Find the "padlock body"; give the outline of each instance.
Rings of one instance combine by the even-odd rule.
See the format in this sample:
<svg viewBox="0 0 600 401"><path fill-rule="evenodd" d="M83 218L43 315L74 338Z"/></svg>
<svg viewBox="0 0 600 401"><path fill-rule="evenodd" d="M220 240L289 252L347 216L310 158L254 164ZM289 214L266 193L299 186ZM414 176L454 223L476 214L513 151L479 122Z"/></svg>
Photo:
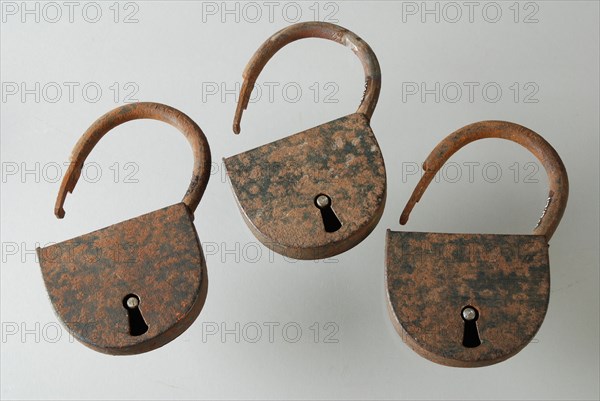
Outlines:
<svg viewBox="0 0 600 401"><path fill-rule="evenodd" d="M37 248L44 282L57 315L72 334L84 344L98 351L110 354L134 354L149 351L167 343L187 329L199 314L206 298L207 280L205 261L193 222L193 215L185 204L181 203L66 241L43 248ZM124 305L124 297L134 293L139 299L139 309L147 325L147 332L141 335L131 335L128 311Z"/></svg>
<svg viewBox="0 0 600 401"><path fill-rule="evenodd" d="M386 241L386 277L389 313L396 329L406 343L422 356L440 364L463 367L484 366L500 362L516 354L531 341L543 322L549 301L550 281L547 240L542 236L526 235L458 234L409 232L394 232L388 230ZM465 323L460 313L467 305L479 311L476 326L481 344L474 347L464 347Z"/></svg>
<svg viewBox="0 0 600 401"><path fill-rule="evenodd" d="M239 207L246 222L256 237L266 246L283 255L298 259L316 259L328 257L344 252L362 241L375 227L383 212L386 195L386 173L381 151L367 119L363 114L355 113L223 160ZM331 206L341 225L336 232L326 232L321 211L315 204L315 198L320 194L325 194L331 198Z"/></svg>

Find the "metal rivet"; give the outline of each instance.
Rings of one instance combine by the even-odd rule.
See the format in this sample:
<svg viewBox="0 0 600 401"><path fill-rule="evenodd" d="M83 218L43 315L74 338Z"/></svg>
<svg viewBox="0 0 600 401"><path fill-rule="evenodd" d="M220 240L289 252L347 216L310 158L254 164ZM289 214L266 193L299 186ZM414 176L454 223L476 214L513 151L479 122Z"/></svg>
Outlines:
<svg viewBox="0 0 600 401"><path fill-rule="evenodd" d="M133 309L139 306L139 299L135 296L131 296L126 300L126 304L128 308Z"/></svg>
<svg viewBox="0 0 600 401"><path fill-rule="evenodd" d="M316 200L316 203L319 208L324 208L329 206L330 204L330 200L328 196L324 195L319 195Z"/></svg>
<svg viewBox="0 0 600 401"><path fill-rule="evenodd" d="M467 321L471 321L475 319L477 315L477 311L473 308L471 307L467 307L463 309L462 314L463 319Z"/></svg>

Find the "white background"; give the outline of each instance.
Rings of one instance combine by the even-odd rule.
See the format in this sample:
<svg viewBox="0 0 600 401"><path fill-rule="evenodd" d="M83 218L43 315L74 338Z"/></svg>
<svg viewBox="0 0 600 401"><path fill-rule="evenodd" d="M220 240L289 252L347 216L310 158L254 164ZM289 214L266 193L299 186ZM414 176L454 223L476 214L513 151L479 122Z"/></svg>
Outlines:
<svg viewBox="0 0 600 401"><path fill-rule="evenodd" d="M244 3L220 3L142 1L114 5L112 1L98 3L102 13L97 23L94 5L77 1L70 23L68 6L59 1L60 16L42 3L26 3L35 14L22 14L22 3L2 3L1 48L2 267L1 272L1 398L104 399L221 398L500 399L599 399L599 180L599 7L597 2L476 2L471 16L465 3L426 3L440 14L423 14L423 3L379 1L273 3L273 15L262 1L244 9ZM410 350L393 328L386 311L384 272L385 229L452 232L530 233L544 205L548 188L542 167L525 149L504 140L486 140L470 145L453 158L439 183L433 184L416 207L406 228L401 228L397 219L419 176L414 170L442 138L466 124L487 119L501 119L520 123L543 135L558 151L567 167L571 185L569 205L550 246L552 287L548 314L533 343L514 357L496 366L469 370L438 366ZM159 349L139 356L113 357L92 351L68 336L59 324L47 296L33 248L65 240L180 201L189 179L193 158L184 137L164 123L138 120L117 128L103 139L87 161L93 164L67 199L65 220L56 220L52 211L59 184L57 166L63 166L79 136L99 116L124 102L133 99L166 103L185 112L201 126L210 141L214 166L209 186L194 216L205 250L210 281L207 301L198 319L181 337ZM376 230L356 248L327 261L292 261L272 253L257 242L243 222L225 177L221 159L355 111L362 91L362 66L348 49L326 40L304 40L285 47L267 66L259 79L264 91L245 113L240 137L231 132L236 87L246 62L266 37L295 21L300 10L300 20L336 20L368 41L381 62L383 81L381 96L371 123L386 160L388 179L387 207ZM406 93L422 84L434 91L426 95ZM277 324L271 343L266 324ZM468 162L479 163L469 178ZM303 329L296 343L294 327ZM256 326L264 328L256 343ZM476 87L471 100L467 84ZM275 88L271 99L266 84ZM72 99L67 84L75 87Z"/></svg>

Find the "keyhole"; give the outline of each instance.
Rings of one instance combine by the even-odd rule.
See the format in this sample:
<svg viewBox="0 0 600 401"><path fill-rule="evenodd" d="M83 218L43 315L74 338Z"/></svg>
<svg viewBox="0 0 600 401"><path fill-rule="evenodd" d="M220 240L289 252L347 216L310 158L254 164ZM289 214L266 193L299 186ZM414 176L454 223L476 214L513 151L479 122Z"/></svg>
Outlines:
<svg viewBox="0 0 600 401"><path fill-rule="evenodd" d="M316 196L314 201L317 208L319 208L322 216L324 227L326 232L334 232L340 229L342 225L332 208L331 205L332 204L331 199L328 195L320 194Z"/></svg>
<svg viewBox="0 0 600 401"><path fill-rule="evenodd" d="M476 322L479 316L478 310L471 306L467 306L462 309L461 316L464 321L464 325L463 346L469 348L474 348L482 344L481 343L478 332L477 324Z"/></svg>
<svg viewBox="0 0 600 401"><path fill-rule="evenodd" d="M128 294L123 300L123 304L126 309L128 313L129 325L129 332L131 336L140 336L148 331L148 327L143 317L139 308L140 300L138 296L134 294Z"/></svg>

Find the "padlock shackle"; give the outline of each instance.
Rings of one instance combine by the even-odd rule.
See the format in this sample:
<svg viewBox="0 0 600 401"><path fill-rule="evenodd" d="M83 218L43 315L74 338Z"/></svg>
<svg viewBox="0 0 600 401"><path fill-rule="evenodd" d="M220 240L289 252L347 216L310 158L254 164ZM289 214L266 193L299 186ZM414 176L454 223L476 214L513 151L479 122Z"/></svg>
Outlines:
<svg viewBox="0 0 600 401"><path fill-rule="evenodd" d="M193 174L187 191L182 201L193 214L206 188L210 174L211 162L210 149L206 137L200 128L190 117L176 109L163 104L148 102L140 102L122 106L110 111L99 118L89 127L76 144L72 151L70 164L61 184L55 205L54 213L59 218L63 218L65 213L63 206L68 192L72 193L80 176L83 165L87 157L102 137L112 129L128 121L140 119L153 119L168 123L183 133L192 147L194 158Z"/></svg>
<svg viewBox="0 0 600 401"><path fill-rule="evenodd" d="M244 80L241 89L233 124L233 131L238 135L240 131L240 124L243 112L247 108L254 85L264 67L274 54L286 45L297 40L305 38L319 38L331 40L350 48L358 57L362 63L365 75L365 88L361 102L356 113L362 113L370 120L377 103L381 87L381 73L378 60L370 46L353 32L334 24L323 22L301 22L282 29L266 40L254 54L246 66L243 75Z"/></svg>
<svg viewBox="0 0 600 401"><path fill-rule="evenodd" d="M417 185L403 211L400 220L400 224L405 225L414 206L418 202L435 175L452 155L460 149L470 143L483 138L499 138L513 141L521 145L533 153L545 168L549 181L549 193L546 206L533 232L534 235L543 235L549 241L560 222L567 204L569 188L568 176L564 164L555 149L542 137L533 131L520 125L503 121L483 121L468 125L456 131L445 138L434 148L423 164L424 174Z"/></svg>

